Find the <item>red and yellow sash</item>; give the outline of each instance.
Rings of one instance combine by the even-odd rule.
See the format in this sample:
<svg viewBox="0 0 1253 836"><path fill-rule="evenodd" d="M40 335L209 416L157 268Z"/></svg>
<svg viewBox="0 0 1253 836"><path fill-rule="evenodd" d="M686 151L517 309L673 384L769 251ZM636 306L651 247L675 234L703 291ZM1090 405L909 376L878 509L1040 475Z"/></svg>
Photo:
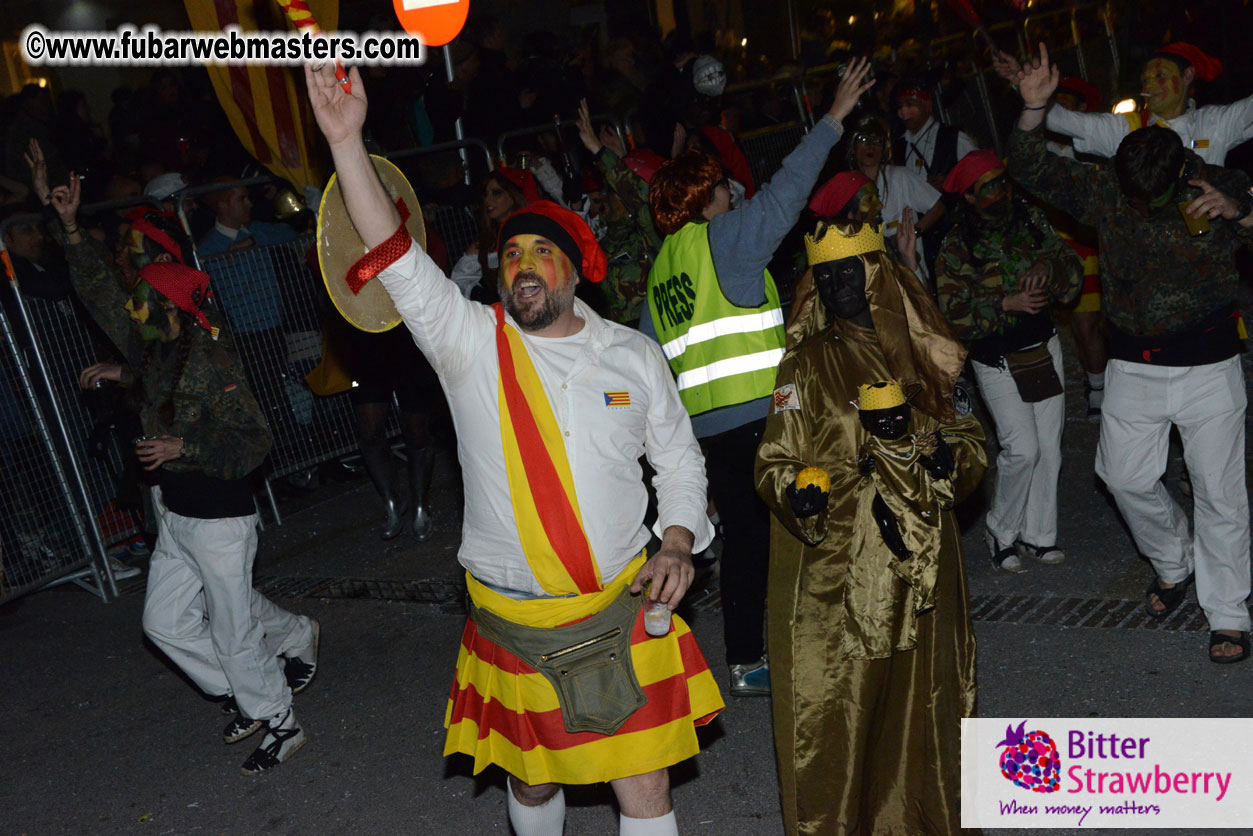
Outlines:
<svg viewBox="0 0 1253 836"><path fill-rule="evenodd" d="M548 595L559 596L600 592L603 582L583 525L565 446L553 410L518 331L505 323L503 306L496 304L498 361L499 365L499 403L501 432L509 490L517 527L524 554L538 582Z"/></svg>

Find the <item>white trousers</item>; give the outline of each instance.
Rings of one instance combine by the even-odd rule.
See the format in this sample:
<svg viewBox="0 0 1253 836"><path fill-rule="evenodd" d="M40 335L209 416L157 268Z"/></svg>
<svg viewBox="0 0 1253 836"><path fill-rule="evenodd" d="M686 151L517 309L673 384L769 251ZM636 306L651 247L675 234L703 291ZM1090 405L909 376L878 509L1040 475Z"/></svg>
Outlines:
<svg viewBox="0 0 1253 836"><path fill-rule="evenodd" d="M1036 403L1024 403L1009 370L977 362L971 362L976 380L994 423L1000 450L997 459L993 496L986 517L987 528L1001 545L1009 545L1018 540L1037 546L1057 546L1058 486L1061 464L1061 444L1065 405L1064 394ZM1055 335L1047 343L1058 377L1064 381L1059 337Z"/></svg>
<svg viewBox="0 0 1253 836"><path fill-rule="evenodd" d="M1247 400L1239 356L1214 364L1191 367L1168 367L1109 360L1095 470L1111 492L1140 552L1149 558L1162 582L1181 582L1195 569L1198 600L1212 629L1249 630L1250 554L1249 503L1245 480L1245 416ZM1160 480L1166 469L1170 424L1179 428L1194 499L1193 535L1189 536L1186 516Z"/></svg>
<svg viewBox="0 0 1253 836"><path fill-rule="evenodd" d="M256 515L208 520L182 516L164 506L159 487L152 490L157 522L157 538L150 565L143 615L144 633L207 695L233 694L241 712L247 717L266 721L291 705L292 696L278 661L278 655L305 646L313 639L310 619L284 611L252 587L252 573L257 546Z"/></svg>

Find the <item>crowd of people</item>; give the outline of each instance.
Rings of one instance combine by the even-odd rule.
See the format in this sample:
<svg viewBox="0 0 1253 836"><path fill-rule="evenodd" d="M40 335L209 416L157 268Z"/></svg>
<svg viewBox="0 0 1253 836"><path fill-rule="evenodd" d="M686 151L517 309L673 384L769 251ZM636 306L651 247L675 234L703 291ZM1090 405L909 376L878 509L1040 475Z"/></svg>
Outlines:
<svg viewBox="0 0 1253 836"><path fill-rule="evenodd" d="M908 63L849 59L814 125L766 183L756 183L720 103L727 66L692 43L674 42L647 74L638 39L615 40L603 65L589 46L561 64L535 60L513 73L501 24L483 18L452 48L453 78L411 101L413 138L441 141L459 118L469 134L491 138L557 111L576 118L580 151L553 130L468 189L451 158L427 157L419 171L423 203L478 207L477 240L448 253L435 235L415 236L377 176L367 149L396 137L395 90L351 67L349 91L328 66L304 71L317 124L329 148L351 227L368 250L350 272L387 289L404 329L338 341L363 384L353 391L367 470L386 508L382 536L429 537L430 405L442 387L454 428L466 499L460 551L471 602L446 713L446 751L508 772L508 818L518 836L560 834L565 812L562 785L609 782L619 802L624 836L677 834L667 769L698 753L696 729L717 717L725 703L693 634L676 612L695 578L694 561L721 532L720 583L730 696L771 696L785 828L789 834L959 831L959 721L975 711L975 653L956 505L976 489L990 463L984 431L998 442L982 536L994 568L1015 573L1072 559L1059 541L1058 506L1065 396L1060 325L1071 322L1100 436L1095 468L1152 572L1143 605L1153 619L1170 616L1193 583L1210 628L1206 657L1223 665L1249 657L1249 530L1237 251L1253 238L1253 190L1246 172L1221 166L1228 151L1253 136L1253 98L1196 108L1195 84L1219 78L1222 63L1189 42L1164 43L1144 61L1142 111L1102 114L1090 84L1062 77L1043 46L1023 62L999 52L993 61L1022 103L1003 158L936 116L937 84ZM259 261L251 275L266 274L267 247L293 240L297 229L252 216L253 196L198 160L184 127L161 126L185 152L135 176L110 175L110 198L142 190L168 207L80 219L89 144L39 129L42 98L30 95L10 182L47 208L49 224L9 225L5 245L35 265L18 278L32 294L55 268L118 353L81 373L85 390L104 379L132 389L143 433L133 452L155 479L150 509L157 527L144 612L144 631L205 693L222 698L228 744L265 730L244 772L275 768L305 743L291 703L317 672L318 622L284 611L250 588L256 518L247 483L288 414L261 359L281 322L282 302L195 269L191 251ZM1178 428L1194 498L1192 523L1162 482L1171 428ZM409 501L402 499L382 424L395 391L409 457ZM181 189L217 178L221 188L201 200L202 221L180 221ZM591 114L639 106L630 143ZM157 102L173 108L178 90L156 75ZM43 264L45 232L64 259Z"/></svg>

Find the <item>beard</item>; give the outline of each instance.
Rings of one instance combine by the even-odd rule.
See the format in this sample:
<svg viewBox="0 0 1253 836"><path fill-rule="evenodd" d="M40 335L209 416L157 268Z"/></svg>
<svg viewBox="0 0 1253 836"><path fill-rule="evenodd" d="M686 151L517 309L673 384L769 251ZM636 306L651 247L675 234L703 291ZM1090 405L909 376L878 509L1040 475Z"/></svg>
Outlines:
<svg viewBox="0 0 1253 836"><path fill-rule="evenodd" d="M498 290L504 309L520 327L527 331L539 331L551 325L572 305L575 286L573 281L566 281L555 290L549 289L543 279L533 272L516 274L511 288L507 288L502 280L499 284ZM521 300L515 292L519 284L535 282L540 288L537 294Z"/></svg>

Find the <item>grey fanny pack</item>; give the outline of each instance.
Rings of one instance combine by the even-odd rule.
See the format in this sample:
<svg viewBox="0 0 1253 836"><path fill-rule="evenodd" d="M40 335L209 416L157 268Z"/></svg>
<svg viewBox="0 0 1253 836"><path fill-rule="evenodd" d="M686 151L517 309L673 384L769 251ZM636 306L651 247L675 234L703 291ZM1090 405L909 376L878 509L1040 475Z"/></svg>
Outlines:
<svg viewBox="0 0 1253 836"><path fill-rule="evenodd" d="M479 608L471 602L469 616L483 636L514 654L546 677L556 691L566 731L570 733L588 731L609 735L617 731L630 716L647 702L636 676L631 660L631 633L642 604L642 595L632 595L628 586L602 611L577 623L555 628L535 628L521 625Z"/></svg>

